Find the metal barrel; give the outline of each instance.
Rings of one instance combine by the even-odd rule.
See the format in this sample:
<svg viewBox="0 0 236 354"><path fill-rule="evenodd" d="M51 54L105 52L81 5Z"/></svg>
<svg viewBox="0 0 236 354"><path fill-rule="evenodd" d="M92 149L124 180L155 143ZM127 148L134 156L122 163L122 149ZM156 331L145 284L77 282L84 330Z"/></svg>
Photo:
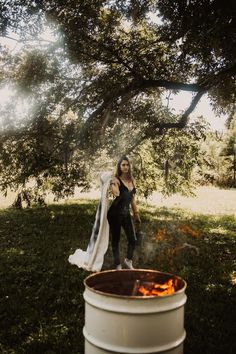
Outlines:
<svg viewBox="0 0 236 354"><path fill-rule="evenodd" d="M85 300L85 325L83 331L85 339L85 354L103 354L108 353L113 354L124 353L147 354L152 353L179 354L183 354L183 344L186 334L184 328L184 306L186 302L186 297L185 292L186 286L186 282L179 277L165 273L152 270L141 269L135 270L106 271L94 274L86 278L84 282L85 286L84 298ZM167 278L171 276L174 278L177 285L177 289L173 294L164 296L137 296L124 294L133 282L151 277L152 281L159 279ZM121 291L118 287L122 287Z"/></svg>

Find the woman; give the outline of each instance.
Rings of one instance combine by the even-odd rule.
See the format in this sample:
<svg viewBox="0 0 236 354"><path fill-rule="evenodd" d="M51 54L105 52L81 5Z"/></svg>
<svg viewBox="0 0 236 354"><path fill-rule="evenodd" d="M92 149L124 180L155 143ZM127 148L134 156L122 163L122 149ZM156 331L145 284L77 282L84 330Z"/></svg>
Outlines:
<svg viewBox="0 0 236 354"><path fill-rule="evenodd" d="M132 176L130 163L127 157L123 156L119 161L117 165L117 171L111 182L111 187L112 193L115 198L112 203L108 211L107 215L112 237L112 249L114 260L115 269L122 269L121 260L120 262L119 245L121 228L122 226L125 231L128 243L127 248L127 256L124 261L125 268L133 269L132 261L136 240L135 233L130 213L130 204L133 211L135 222L139 224L141 223L138 210L135 199L136 190Z"/></svg>

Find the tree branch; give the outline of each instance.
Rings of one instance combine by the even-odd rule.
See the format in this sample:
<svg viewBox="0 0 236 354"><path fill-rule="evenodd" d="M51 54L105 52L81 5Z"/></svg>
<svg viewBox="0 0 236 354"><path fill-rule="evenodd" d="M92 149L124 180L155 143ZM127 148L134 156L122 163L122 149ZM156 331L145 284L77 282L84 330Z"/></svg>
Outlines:
<svg viewBox="0 0 236 354"><path fill-rule="evenodd" d="M131 147L126 150L124 154L127 155L128 155L134 152L135 148L137 147L146 140L150 138L149 137L147 133L145 132ZM166 132L164 132L160 130L158 130L160 131L156 134L161 136L160 141L159 139L158 144L161 143L164 138L166 134Z"/></svg>
<svg viewBox="0 0 236 354"><path fill-rule="evenodd" d="M177 128L181 129L185 127L186 126L188 121L188 117L190 114L195 108L205 91L203 91L197 94L193 99L189 107L184 113L181 118L179 122L175 123L158 123L153 126L153 135L160 135L162 136L158 143L160 143L163 139L165 135L165 133L163 130L164 128L168 129L173 128ZM150 137L148 133L144 132L140 138L128 149L125 152L126 155L128 155L134 151L136 147L140 145L143 142ZM156 129L159 129L157 133Z"/></svg>
<svg viewBox="0 0 236 354"><path fill-rule="evenodd" d="M213 86L218 84L222 78L223 77L229 75L236 75L236 62L233 66L225 68L220 71L212 77L206 79L206 82L204 86L208 89L212 88Z"/></svg>
<svg viewBox="0 0 236 354"><path fill-rule="evenodd" d="M47 39L36 38L22 39L18 39L5 35L4 36L0 36L0 38L6 38L14 41L18 43L34 42L36 41L41 42L51 43L54 44L55 42L56 41L45 40Z"/></svg>
<svg viewBox="0 0 236 354"><path fill-rule="evenodd" d="M197 92L203 89L203 87L195 83L193 84L189 84L180 82L176 82L167 80L143 80L140 87L144 89L147 88L154 88L161 87L172 90L177 90L188 91Z"/></svg>
<svg viewBox="0 0 236 354"><path fill-rule="evenodd" d="M153 129L160 129L161 131L164 129L176 128L180 129L184 128L187 124L189 119L189 115L192 113L199 101L206 91L205 90L201 90L203 91L198 92L192 100L191 104L190 105L183 114L178 122L173 122L165 123L159 122L154 125Z"/></svg>

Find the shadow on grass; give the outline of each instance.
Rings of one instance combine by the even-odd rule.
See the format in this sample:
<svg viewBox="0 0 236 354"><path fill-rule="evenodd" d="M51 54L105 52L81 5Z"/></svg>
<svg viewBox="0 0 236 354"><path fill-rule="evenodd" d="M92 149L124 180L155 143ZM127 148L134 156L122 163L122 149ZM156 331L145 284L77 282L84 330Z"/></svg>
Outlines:
<svg viewBox="0 0 236 354"><path fill-rule="evenodd" d="M37 208L19 211L9 209L0 211L0 241L1 245L0 274L1 278L0 299L0 352L4 354L83 354L83 338L82 331L84 320L83 280L89 273L68 264L68 257L78 247L86 249L94 220L97 201L66 205L55 205L44 208ZM185 326L187 333L185 344L185 353L228 354L236 352L234 323L236 303L235 296L235 265L236 243L235 233L236 223L234 217L217 217L192 214L175 209L160 209L143 205L141 212L145 237L142 246L137 248L134 261L137 267L156 269L180 275L188 282L187 293L188 299L185 312ZM111 268L113 262L110 247L105 258L104 269ZM125 256L126 248L125 237L121 239L121 253ZM180 248L185 242L194 248Z"/></svg>

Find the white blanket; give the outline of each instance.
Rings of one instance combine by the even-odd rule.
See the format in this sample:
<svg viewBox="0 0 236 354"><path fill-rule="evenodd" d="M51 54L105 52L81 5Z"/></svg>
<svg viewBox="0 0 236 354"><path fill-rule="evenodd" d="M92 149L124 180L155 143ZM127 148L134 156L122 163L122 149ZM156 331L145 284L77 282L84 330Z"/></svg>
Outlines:
<svg viewBox="0 0 236 354"><path fill-rule="evenodd" d="M92 232L88 246L86 252L81 249L77 249L74 254L70 255L68 259L70 263L76 265L80 268L90 271L97 272L101 270L103 263L105 254L107 250L109 243L109 226L107 218L108 202L108 191L110 183L112 176L112 172L108 171L101 173L100 177L101 187L101 196L99 204L96 213L95 222L93 226Z"/></svg>

